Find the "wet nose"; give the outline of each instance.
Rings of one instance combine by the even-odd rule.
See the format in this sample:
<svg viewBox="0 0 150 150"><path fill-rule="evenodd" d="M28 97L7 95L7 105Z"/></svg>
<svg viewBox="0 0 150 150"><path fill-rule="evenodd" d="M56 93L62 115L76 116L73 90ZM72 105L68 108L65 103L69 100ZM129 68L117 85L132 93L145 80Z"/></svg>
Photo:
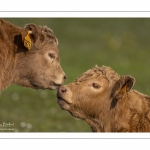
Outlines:
<svg viewBox="0 0 150 150"><path fill-rule="evenodd" d="M63 86L62 86L59 88L59 92L62 93L68 92L67 91L67 89Z"/></svg>

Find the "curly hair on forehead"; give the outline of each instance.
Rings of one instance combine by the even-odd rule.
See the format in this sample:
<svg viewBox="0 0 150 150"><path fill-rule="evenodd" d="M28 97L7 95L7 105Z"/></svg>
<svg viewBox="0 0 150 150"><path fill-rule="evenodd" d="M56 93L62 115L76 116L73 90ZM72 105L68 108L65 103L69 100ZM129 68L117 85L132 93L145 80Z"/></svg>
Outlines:
<svg viewBox="0 0 150 150"><path fill-rule="evenodd" d="M111 80L116 81L120 78L120 75L117 74L112 68L106 66L102 66L100 69L97 65L98 70L101 71L104 76L106 76L106 77L109 81L113 81Z"/></svg>
<svg viewBox="0 0 150 150"><path fill-rule="evenodd" d="M53 30L49 28L46 26L37 26L41 29L42 33L47 37L56 39L55 40L55 41L57 44L58 46L58 40L54 34Z"/></svg>
<svg viewBox="0 0 150 150"><path fill-rule="evenodd" d="M104 66L100 67L97 65L96 64L93 68L88 70L82 74L81 75L81 76L76 79L75 82L78 84L88 79L96 78L100 76L105 76L110 82L113 81L115 82L116 81L121 77L113 70L109 67L102 65Z"/></svg>

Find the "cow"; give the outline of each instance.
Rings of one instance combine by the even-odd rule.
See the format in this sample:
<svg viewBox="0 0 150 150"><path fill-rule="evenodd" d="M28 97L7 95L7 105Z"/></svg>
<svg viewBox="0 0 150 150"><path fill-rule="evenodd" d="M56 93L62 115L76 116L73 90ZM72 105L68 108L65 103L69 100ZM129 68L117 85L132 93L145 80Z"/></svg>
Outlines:
<svg viewBox="0 0 150 150"><path fill-rule="evenodd" d="M65 72L63 70L60 65L60 60L58 46L58 40L51 29L46 26L42 26L31 23L26 24L23 28L14 25L9 22L5 21L4 19L0 19L0 91L1 91L11 84L14 84L35 89L47 89L54 90L64 83L66 78Z"/></svg>
<svg viewBox="0 0 150 150"><path fill-rule="evenodd" d="M58 101L57 102L62 109L67 111L71 113L71 115L75 117L83 120L87 122L90 126L93 132L150 132L150 97L144 94L132 89L135 82L135 78L129 75L123 75L121 76L111 68L106 66L99 67L97 65L85 72L78 78L74 81L66 85L61 86L58 88L57 97Z"/></svg>

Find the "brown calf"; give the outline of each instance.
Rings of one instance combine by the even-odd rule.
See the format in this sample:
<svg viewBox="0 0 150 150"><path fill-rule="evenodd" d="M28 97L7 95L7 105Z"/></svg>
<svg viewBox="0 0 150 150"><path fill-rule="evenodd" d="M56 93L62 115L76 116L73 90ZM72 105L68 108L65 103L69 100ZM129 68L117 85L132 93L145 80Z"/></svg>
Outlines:
<svg viewBox="0 0 150 150"><path fill-rule="evenodd" d="M26 24L24 28L19 27L15 26L10 23L0 19L0 91L6 87L11 84L15 84L36 89L50 89L52 90L63 84L66 77L65 74L60 65L58 45L58 41L54 34L52 30L45 26L38 26L34 24Z"/></svg>
<svg viewBox="0 0 150 150"><path fill-rule="evenodd" d="M121 77L114 71L110 68L105 66L100 67L96 66L82 74L80 77L73 82L67 85L61 86L58 90L57 96L58 98L58 103L62 109L66 110L72 114L73 116L81 119L87 122L91 127L94 132L150 132L150 97L139 92L135 90L130 90L134 84L135 80L133 77L126 75Z"/></svg>

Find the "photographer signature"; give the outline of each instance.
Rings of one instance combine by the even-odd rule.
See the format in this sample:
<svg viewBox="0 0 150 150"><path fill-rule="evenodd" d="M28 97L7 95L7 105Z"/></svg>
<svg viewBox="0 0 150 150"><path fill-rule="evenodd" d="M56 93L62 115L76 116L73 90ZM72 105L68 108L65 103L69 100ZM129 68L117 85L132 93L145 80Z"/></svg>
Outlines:
<svg viewBox="0 0 150 150"><path fill-rule="evenodd" d="M0 127L14 127L14 123L10 123L9 121L9 123L3 122L4 123L0 124Z"/></svg>

